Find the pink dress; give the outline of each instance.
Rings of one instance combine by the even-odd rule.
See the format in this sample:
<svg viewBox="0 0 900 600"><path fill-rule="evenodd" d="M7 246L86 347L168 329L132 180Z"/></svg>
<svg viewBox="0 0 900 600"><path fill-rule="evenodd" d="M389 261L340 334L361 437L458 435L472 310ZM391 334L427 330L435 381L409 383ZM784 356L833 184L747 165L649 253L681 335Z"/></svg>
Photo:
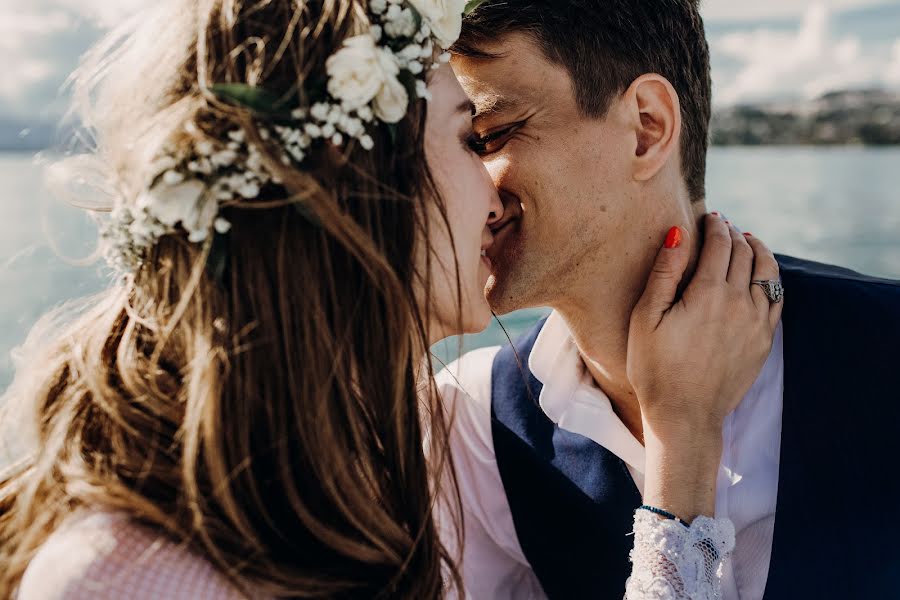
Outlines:
<svg viewBox="0 0 900 600"><path fill-rule="evenodd" d="M86 513L72 519L48 538L26 570L17 596L18 600L233 600L246 598L211 562L154 531L133 521L124 515L105 513Z"/></svg>

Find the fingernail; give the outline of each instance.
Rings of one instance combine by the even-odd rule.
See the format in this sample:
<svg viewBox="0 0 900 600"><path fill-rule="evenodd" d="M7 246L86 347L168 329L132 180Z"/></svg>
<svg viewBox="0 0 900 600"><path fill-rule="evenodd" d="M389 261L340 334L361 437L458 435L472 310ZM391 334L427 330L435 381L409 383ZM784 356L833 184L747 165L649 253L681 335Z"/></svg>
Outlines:
<svg viewBox="0 0 900 600"><path fill-rule="evenodd" d="M748 232L743 234L746 237L752 237L753 235L753 234Z"/></svg>
<svg viewBox="0 0 900 600"><path fill-rule="evenodd" d="M711 213L714 216L719 217L720 215L720 213L715 211Z"/></svg>
<svg viewBox="0 0 900 600"><path fill-rule="evenodd" d="M682 239L682 233L680 228L676 226L677 227L672 227L669 231L665 241L665 249L673 249L679 247L681 243Z"/></svg>

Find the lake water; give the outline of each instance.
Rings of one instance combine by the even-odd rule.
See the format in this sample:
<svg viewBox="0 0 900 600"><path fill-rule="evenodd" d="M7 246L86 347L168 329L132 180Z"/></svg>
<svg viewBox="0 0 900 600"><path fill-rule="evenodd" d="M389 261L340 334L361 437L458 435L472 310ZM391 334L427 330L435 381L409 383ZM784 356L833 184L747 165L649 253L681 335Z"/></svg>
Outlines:
<svg viewBox="0 0 900 600"><path fill-rule="evenodd" d="M873 275L900 278L900 148L884 149L836 148L715 148L709 158L708 203L711 210L720 210L743 229L761 237L777 252L844 265ZM109 280L98 263L88 267L74 265L71 260L89 256L94 249L95 227L80 211L50 202L43 188L40 170L27 155L0 154L0 292L0 390L7 386L12 376L11 350L22 342L33 322L48 309L68 299L84 296L101 289ZM527 329L544 311L528 311L501 319L512 337ZM505 336L496 322L485 334L465 339L465 350L504 342ZM450 358L458 346L454 341L438 351L442 359Z"/></svg>

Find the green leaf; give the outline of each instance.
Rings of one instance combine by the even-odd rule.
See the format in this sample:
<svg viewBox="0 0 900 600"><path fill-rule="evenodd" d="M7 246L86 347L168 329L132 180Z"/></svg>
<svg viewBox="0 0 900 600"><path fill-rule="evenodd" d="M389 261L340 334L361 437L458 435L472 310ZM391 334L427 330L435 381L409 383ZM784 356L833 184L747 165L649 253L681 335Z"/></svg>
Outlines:
<svg viewBox="0 0 900 600"><path fill-rule="evenodd" d="M387 128L391 138L392 146L396 146L399 129L399 125L396 123L388 123L384 125L387 127Z"/></svg>
<svg viewBox="0 0 900 600"><path fill-rule="evenodd" d="M303 202L295 202L293 205L298 214L315 227L321 227L321 221L313 211Z"/></svg>
<svg viewBox="0 0 900 600"><path fill-rule="evenodd" d="M468 15L476 9L483 3L487 0L470 0L466 5L464 11L464 15Z"/></svg>
<svg viewBox="0 0 900 600"><path fill-rule="evenodd" d="M228 235L215 232L206 266L208 275L219 287L224 287L225 282L224 280L229 260L229 252Z"/></svg>
<svg viewBox="0 0 900 600"><path fill-rule="evenodd" d="M418 100L417 93L417 85L418 77L408 70L403 70L399 73L398 78L399 82L403 85L408 95L410 104L414 103Z"/></svg>
<svg viewBox="0 0 900 600"><path fill-rule="evenodd" d="M249 109L257 113L268 114L283 112L283 101L275 94L263 88L237 83L215 84L210 89L220 100Z"/></svg>
<svg viewBox="0 0 900 600"><path fill-rule="evenodd" d="M411 5L407 7L413 15L415 24L415 31L419 31L422 25L423 19L422 15Z"/></svg>

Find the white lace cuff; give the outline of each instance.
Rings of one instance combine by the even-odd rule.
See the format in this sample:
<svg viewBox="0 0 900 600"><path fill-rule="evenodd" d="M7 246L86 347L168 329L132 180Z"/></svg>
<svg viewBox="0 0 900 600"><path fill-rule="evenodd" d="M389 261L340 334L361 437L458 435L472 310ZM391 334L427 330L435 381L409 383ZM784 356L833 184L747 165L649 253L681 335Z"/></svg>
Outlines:
<svg viewBox="0 0 900 600"><path fill-rule="evenodd" d="M661 519L648 511L640 510L636 512L634 526L635 544L630 556L633 564L632 574L626 584L626 600L712 600L720 598L722 567L734 549L735 541L734 527L730 520L698 517L689 528L675 521Z"/></svg>

